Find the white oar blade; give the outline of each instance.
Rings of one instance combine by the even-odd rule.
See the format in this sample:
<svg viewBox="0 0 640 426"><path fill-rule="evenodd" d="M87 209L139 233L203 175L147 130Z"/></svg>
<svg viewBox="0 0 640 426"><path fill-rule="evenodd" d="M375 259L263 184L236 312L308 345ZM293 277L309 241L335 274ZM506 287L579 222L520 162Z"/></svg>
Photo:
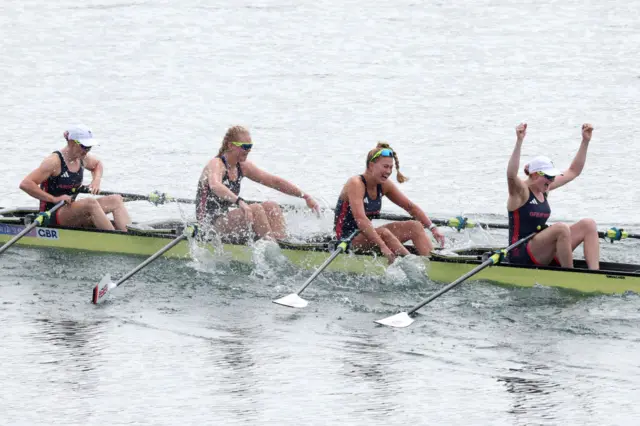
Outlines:
<svg viewBox="0 0 640 426"><path fill-rule="evenodd" d="M386 326L391 327L398 328L402 328L407 327L412 324L415 320L410 317L407 312L401 312L401 313L382 319L374 321L375 323Z"/></svg>
<svg viewBox="0 0 640 426"><path fill-rule="evenodd" d="M117 286L112 282L111 283L111 278L110 274L106 274L102 279L99 284L96 285L93 290L92 303L97 304L101 302L105 297L108 291Z"/></svg>
<svg viewBox="0 0 640 426"><path fill-rule="evenodd" d="M273 301L273 303L293 308L303 308L307 306L308 302L300 297L297 293L293 293L279 299Z"/></svg>

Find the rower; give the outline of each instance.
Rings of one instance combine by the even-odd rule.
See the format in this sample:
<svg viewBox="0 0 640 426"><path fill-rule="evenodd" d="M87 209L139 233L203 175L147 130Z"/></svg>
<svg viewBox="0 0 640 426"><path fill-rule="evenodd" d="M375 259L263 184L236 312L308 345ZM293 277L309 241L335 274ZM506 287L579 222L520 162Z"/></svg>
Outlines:
<svg viewBox="0 0 640 426"><path fill-rule="evenodd" d="M592 136L593 127L589 124L583 124L581 145L569 168L562 172L555 167L549 158L542 156L536 157L523 168L527 178L523 180L517 176L521 152L521 145L526 135L527 123L522 123L516 127L517 141L507 168L508 189L509 193L507 205L509 220L509 242L512 243L533 232L540 226L545 225L550 215L551 211L548 201L548 193L572 181L582 172L586 159L588 146ZM530 265L542 265L557 264L566 268L573 268L573 252L579 244L583 244L585 261L590 269L599 269L599 238L596 224L593 219L583 219L570 226L564 223L555 223L540 232L523 247L515 248L509 252L508 259L510 263Z"/></svg>
<svg viewBox="0 0 640 426"><path fill-rule="evenodd" d="M396 166L398 183L402 183L408 180L399 170L399 161L396 153L387 143L379 142L375 148L367 153L365 173L350 177L342 189L335 208L334 227L337 239L342 239L357 229L361 231L350 243L353 248L368 250L377 246L391 264L397 255L408 255L410 251L402 244L411 239L419 255L428 256L434 247L423 229L428 228L439 243L444 247L444 237L420 207L407 198L389 178L393 171L394 161ZM375 228L371 221L379 216L383 196L387 197L417 220L394 222Z"/></svg>
<svg viewBox="0 0 640 426"><path fill-rule="evenodd" d="M286 236L286 225L282 210L278 204L271 201L248 204L240 196L241 182L244 177L288 195L304 199L308 207L317 213L319 212L319 205L309 194L304 192L291 182L266 172L247 159L253 145L249 131L241 126L233 126L227 130L217 155L206 164L199 178L196 199L196 218L204 230L212 230L223 236L230 237L238 241L247 241L252 231L259 238L283 240Z"/></svg>
<svg viewBox="0 0 640 426"><path fill-rule="evenodd" d="M47 211L57 203L65 200L65 205L58 209L50 219L48 226L84 227L93 226L98 229L127 231L127 224L131 223L127 210L120 195L113 195L97 198L87 198L73 202L71 195L81 186L83 181L84 169L91 171L92 179L89 189L92 194L98 194L103 172L103 164L99 159L89 153L96 142L90 129L83 125L69 127L63 134L66 141L66 146L46 157L40 165L23 179L19 188L40 201L40 212ZM113 213L115 227L107 215Z"/></svg>

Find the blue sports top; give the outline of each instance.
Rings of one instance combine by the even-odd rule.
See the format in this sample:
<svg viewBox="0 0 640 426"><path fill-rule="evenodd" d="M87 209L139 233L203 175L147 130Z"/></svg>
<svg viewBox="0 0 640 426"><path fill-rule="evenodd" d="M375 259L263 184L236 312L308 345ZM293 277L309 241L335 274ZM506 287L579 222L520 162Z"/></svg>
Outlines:
<svg viewBox="0 0 640 426"><path fill-rule="evenodd" d="M348 236L358 228L348 200L344 200L339 197L334 212L334 230L338 239ZM370 198L366 188L366 181L363 175L359 175L365 187L365 191L363 201L366 215L370 220L379 217L382 204L383 193L381 184L377 184L377 191L376 198L372 199Z"/></svg>

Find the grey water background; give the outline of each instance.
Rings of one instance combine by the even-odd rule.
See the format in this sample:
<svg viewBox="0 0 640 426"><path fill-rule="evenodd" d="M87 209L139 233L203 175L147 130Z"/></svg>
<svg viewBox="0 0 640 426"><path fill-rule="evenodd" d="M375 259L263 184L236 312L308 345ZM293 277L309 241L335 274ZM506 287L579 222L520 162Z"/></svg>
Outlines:
<svg viewBox="0 0 640 426"><path fill-rule="evenodd" d="M575 181L551 195L554 221L593 217L602 226L615 225L638 231L636 174L640 76L640 1L581 2L576 1L439 3L435 2L138 1L9 1L0 3L2 147L0 206L36 204L16 187L47 153L62 147L64 126L79 121L90 125L103 143L93 151L106 164L102 189L144 193L155 190L192 198L202 166L216 153L226 127L239 123L250 128L256 145L250 157L262 168L291 180L331 208L346 178L362 171L366 153L379 140L388 140L399 153L402 171L411 178L401 189L435 218L460 215L505 222L505 169L514 141L514 127L523 120L529 123L522 164L536 154L549 154L560 167L567 167L580 143L580 124L590 121L595 128L584 173ZM90 289L105 272L118 277L139 263L140 258L15 248L0 257L1 374L0 418L4 424L474 424L638 424L639 367L638 295L584 297L546 288L518 289L475 282L430 303L410 330L376 328L371 321L410 307L443 284L405 275L394 267L382 278L326 274L309 290L310 306L301 312L274 306L269 300L297 289L309 273L291 268L275 254L257 245L253 266L240 266L220 260L158 261L116 291L105 306L89 304ZM192 205L154 207L144 203L129 204L134 221L193 216ZM295 234L331 230L331 218L298 213L286 217ZM633 241L603 245L603 259L637 263L638 247ZM448 230L449 244L504 243L504 232L459 234ZM303 205L297 200L246 182L243 197ZM387 202L384 211L399 212Z"/></svg>

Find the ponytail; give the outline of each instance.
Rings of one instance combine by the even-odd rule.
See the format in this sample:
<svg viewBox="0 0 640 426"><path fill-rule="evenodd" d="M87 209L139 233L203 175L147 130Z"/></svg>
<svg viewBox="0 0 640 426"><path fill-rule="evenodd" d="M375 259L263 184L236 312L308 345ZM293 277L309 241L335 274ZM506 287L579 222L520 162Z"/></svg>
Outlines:
<svg viewBox="0 0 640 426"><path fill-rule="evenodd" d="M393 150L387 142L378 142L375 149L369 151L367 156L366 163L367 168L371 160L371 159L376 153L382 149L389 149L392 151L394 160L396 167L397 180L400 184L406 182L409 178L402 174L400 171L399 161L397 153ZM378 160L376 159L374 162Z"/></svg>

